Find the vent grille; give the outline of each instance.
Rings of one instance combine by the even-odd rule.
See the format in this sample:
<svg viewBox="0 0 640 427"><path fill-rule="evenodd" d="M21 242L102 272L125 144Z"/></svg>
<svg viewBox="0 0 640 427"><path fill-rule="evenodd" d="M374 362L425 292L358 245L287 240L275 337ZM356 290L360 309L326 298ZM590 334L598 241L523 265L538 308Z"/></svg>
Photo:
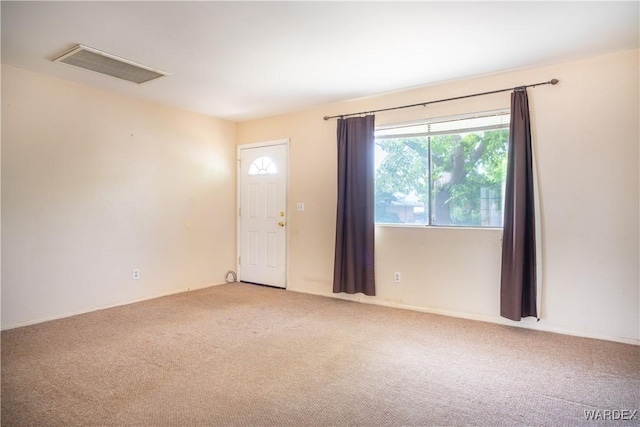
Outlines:
<svg viewBox="0 0 640 427"><path fill-rule="evenodd" d="M78 45L53 60L55 62L60 62L88 70L115 77L120 79L139 84L147 82L169 74L101 51L82 45Z"/></svg>

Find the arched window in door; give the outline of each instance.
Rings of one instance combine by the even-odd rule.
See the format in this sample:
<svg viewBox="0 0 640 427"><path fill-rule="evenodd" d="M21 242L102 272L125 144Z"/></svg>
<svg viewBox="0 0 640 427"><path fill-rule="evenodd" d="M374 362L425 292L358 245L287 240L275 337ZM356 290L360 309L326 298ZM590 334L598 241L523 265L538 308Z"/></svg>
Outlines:
<svg viewBox="0 0 640 427"><path fill-rule="evenodd" d="M261 156L254 160L249 167L248 174L249 175L277 174L277 167L275 163L270 158L265 156Z"/></svg>

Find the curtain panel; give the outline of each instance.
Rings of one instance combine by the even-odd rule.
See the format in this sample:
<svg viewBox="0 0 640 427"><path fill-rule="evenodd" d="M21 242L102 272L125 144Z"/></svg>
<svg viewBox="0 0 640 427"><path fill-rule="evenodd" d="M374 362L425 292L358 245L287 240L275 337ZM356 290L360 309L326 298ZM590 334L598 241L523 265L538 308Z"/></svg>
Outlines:
<svg viewBox="0 0 640 427"><path fill-rule="evenodd" d="M334 272L333 293L361 293L371 296L375 295L374 250L374 211L375 207L374 194L374 183L375 119L373 115L363 117L341 118L337 123L338 167L338 192Z"/></svg>
<svg viewBox="0 0 640 427"><path fill-rule="evenodd" d="M501 284L501 316L519 322L523 317L537 316L536 297L536 243L533 159L529 109L526 87L515 89L511 96L511 118L508 147L508 162L506 179L503 230Z"/></svg>

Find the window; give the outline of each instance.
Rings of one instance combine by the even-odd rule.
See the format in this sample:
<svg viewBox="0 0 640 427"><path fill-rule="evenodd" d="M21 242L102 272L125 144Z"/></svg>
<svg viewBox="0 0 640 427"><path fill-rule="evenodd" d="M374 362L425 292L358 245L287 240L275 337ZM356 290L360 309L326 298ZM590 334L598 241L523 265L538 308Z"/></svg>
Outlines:
<svg viewBox="0 0 640 427"><path fill-rule="evenodd" d="M405 224L444 226L502 227L503 190L507 159L507 146L510 115L508 110L489 112L380 127L376 129L375 174L376 186L376 224Z"/></svg>
<svg viewBox="0 0 640 427"><path fill-rule="evenodd" d="M277 174L277 168L274 162L270 158L265 156L261 156L254 160L249 167L248 174L249 175Z"/></svg>

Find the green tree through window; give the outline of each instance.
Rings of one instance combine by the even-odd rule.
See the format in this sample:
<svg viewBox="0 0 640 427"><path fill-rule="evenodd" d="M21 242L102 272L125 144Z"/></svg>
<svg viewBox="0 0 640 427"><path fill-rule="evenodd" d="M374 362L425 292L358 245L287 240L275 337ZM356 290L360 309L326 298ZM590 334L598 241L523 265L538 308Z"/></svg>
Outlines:
<svg viewBox="0 0 640 427"><path fill-rule="evenodd" d="M502 227L502 200L504 176L506 166L509 117L505 112L493 112L489 115L450 119L418 124L406 125L379 130L376 137L376 223L492 227Z"/></svg>

